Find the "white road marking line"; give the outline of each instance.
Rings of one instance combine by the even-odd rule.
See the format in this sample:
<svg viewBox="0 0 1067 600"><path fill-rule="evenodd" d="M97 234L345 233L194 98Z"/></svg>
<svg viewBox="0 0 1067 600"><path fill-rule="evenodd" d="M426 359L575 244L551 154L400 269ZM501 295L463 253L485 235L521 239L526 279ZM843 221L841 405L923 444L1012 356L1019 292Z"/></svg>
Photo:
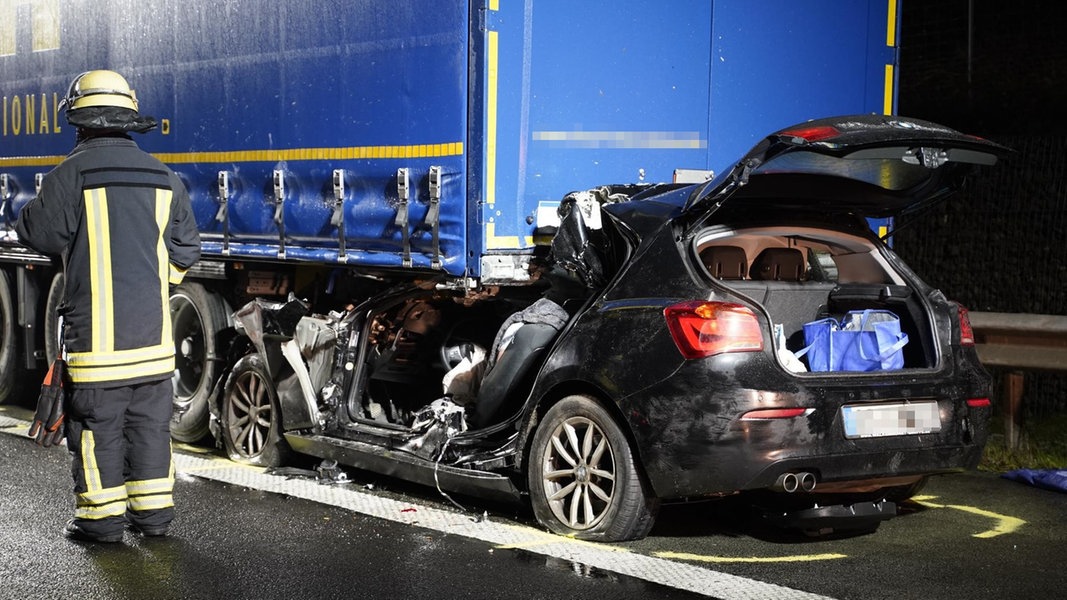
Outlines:
<svg viewBox="0 0 1067 600"><path fill-rule="evenodd" d="M183 454L175 453L176 468L185 474L318 502L375 517L487 542L499 548L522 548L530 552L570 561L723 600L744 599L760 600L791 599L823 599L827 597L712 570L707 568L631 552L626 548L571 539L517 524L496 522L492 518L479 522L470 515L405 501L381 497L351 488L271 475L262 470L234 464L225 459ZM218 468L218 463L229 463L233 468Z"/></svg>
<svg viewBox="0 0 1067 600"><path fill-rule="evenodd" d="M529 552L569 561L722 600L830 600L828 597L716 571L703 567L632 552L622 547L571 539L513 523L496 522L492 519L479 521L469 515L411 502L376 496L356 489L267 474L265 469L240 465L223 458L200 453L192 454L177 446L174 457L177 474L182 477L197 477L308 500L387 520L487 542L497 548L521 548ZM30 421L0 415L0 432L25 436Z"/></svg>

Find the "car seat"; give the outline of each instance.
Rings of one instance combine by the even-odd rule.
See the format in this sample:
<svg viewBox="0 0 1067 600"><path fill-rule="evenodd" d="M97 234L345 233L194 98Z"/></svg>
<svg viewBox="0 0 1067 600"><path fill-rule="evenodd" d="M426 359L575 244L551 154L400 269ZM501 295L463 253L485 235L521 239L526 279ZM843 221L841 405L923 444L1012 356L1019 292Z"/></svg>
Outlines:
<svg viewBox="0 0 1067 600"><path fill-rule="evenodd" d="M700 257L703 263L712 275L718 279L733 280L740 280L745 279L748 269L747 258L744 250L737 246L723 245L707 247L700 251Z"/></svg>
<svg viewBox="0 0 1067 600"><path fill-rule="evenodd" d="M543 298L529 307L510 316L501 326L495 339L487 361L486 371L481 381L473 410L467 414L472 428L483 428L502 421L518 408L515 403L522 400L521 393L541 362L545 352L551 345L569 318L568 313L553 301Z"/></svg>

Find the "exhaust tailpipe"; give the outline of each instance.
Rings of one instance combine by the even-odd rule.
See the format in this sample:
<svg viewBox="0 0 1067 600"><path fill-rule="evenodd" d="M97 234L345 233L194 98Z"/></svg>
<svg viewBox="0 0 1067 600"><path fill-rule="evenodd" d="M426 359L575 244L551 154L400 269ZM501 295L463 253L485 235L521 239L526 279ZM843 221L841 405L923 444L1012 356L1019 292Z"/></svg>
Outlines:
<svg viewBox="0 0 1067 600"><path fill-rule="evenodd" d="M798 489L800 482L796 474L794 473L784 473L778 477L772 489L789 493L793 493Z"/></svg>
<svg viewBox="0 0 1067 600"><path fill-rule="evenodd" d="M813 473L807 472L800 472L798 473L784 473L779 476L772 487L773 490L788 493L794 493L798 491L807 492L812 492L815 488L817 484L817 478Z"/></svg>

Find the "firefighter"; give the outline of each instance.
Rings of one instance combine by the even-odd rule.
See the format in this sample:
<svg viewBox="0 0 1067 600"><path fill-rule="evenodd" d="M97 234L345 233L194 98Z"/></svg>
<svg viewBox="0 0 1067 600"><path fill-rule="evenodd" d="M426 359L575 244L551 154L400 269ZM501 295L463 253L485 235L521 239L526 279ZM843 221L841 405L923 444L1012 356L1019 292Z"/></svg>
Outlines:
<svg viewBox="0 0 1067 600"><path fill-rule="evenodd" d="M126 527L145 536L165 536L174 515L170 424L175 353L169 310L169 290L200 257L200 242L186 188L173 171L138 147L129 133L145 133L157 126L154 118L140 115L135 94L121 74L106 70L96 70L77 75L60 107L77 133L75 149L43 179L38 195L22 209L16 229L20 242L61 261L66 280L59 309L63 324L62 341L69 369L70 387L65 434L73 462L75 511L64 532L71 539L101 542L121 542Z"/></svg>

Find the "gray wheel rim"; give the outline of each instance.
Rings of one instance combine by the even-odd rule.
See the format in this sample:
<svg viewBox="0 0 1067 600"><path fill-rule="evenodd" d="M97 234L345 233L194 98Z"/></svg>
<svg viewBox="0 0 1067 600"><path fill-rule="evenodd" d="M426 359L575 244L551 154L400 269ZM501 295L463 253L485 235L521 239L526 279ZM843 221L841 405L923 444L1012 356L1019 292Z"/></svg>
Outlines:
<svg viewBox="0 0 1067 600"><path fill-rule="evenodd" d="M245 372L239 376L227 401L227 414L228 434L235 450L245 458L254 458L262 453L269 438L271 428L273 410L266 382L255 372Z"/></svg>
<svg viewBox="0 0 1067 600"><path fill-rule="evenodd" d="M576 416L566 420L554 429L546 446L542 474L542 480L547 501L554 515L561 523L574 530L587 530L594 527L603 520L614 499L616 477L614 455L609 441L597 423L587 418Z"/></svg>

